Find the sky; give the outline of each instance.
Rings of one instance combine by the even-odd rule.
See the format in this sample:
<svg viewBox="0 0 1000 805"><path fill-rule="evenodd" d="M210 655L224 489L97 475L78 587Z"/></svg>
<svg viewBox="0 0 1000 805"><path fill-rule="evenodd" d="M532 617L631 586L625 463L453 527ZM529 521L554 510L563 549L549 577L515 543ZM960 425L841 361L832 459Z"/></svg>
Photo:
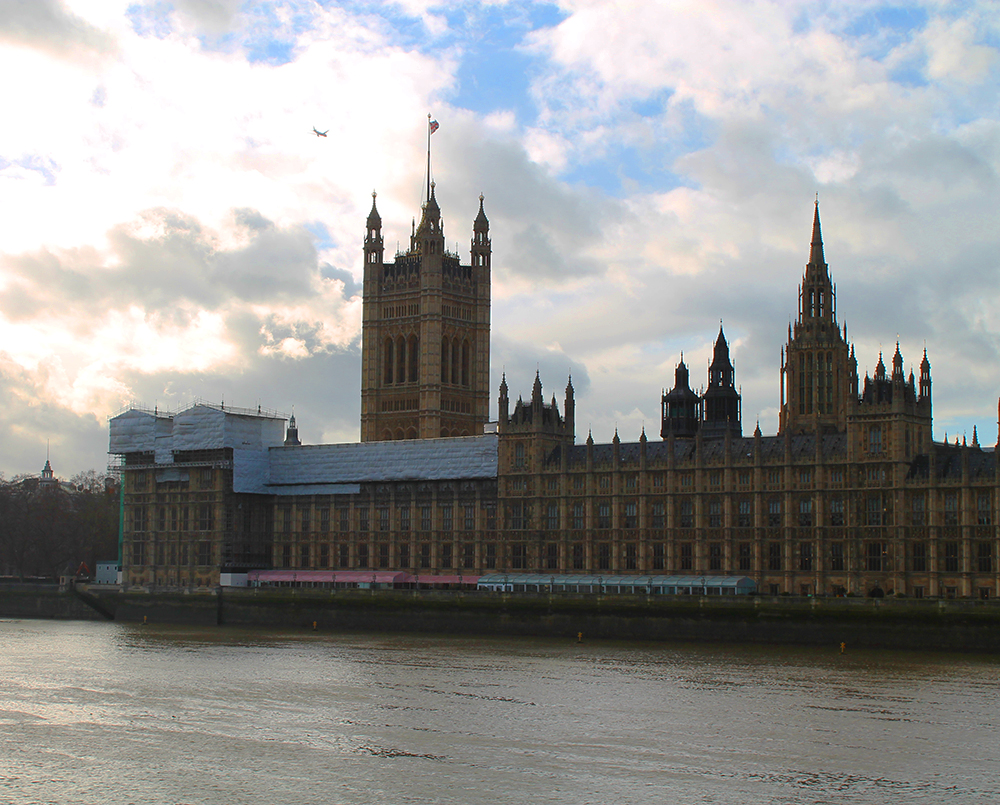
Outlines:
<svg viewBox="0 0 1000 805"><path fill-rule="evenodd" d="M108 419L133 403L177 411L197 400L295 413L303 443L351 442L359 439L362 239L375 190L388 252L405 241L422 199L428 113L441 124L433 139L433 172L449 245L467 260L479 193L484 194L493 247L491 388L505 371L512 396L529 396L536 371L560 401L570 372L577 395L577 440L658 438L660 399L683 352L695 386L705 385L712 345L723 321L743 398L743 431L777 432L781 359L809 249L814 201L818 194L827 261L862 376L899 343L908 373L927 348L934 382L934 437L996 443L1000 366L1000 15L994 2L737 1L559 2L403 0L379 3L314 0L3 0L0 4L0 303L0 473L38 473L48 453L59 477L107 466Z"/></svg>

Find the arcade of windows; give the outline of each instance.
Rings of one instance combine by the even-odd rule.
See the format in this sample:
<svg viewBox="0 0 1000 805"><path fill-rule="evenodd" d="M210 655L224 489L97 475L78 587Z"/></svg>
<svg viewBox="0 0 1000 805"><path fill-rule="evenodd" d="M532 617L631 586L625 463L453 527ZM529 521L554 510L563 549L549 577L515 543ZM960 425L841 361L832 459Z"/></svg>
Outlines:
<svg viewBox="0 0 1000 805"><path fill-rule="evenodd" d="M389 319L415 316L419 314L419 304L414 303L410 304L401 304L387 307L382 310L382 319Z"/></svg>
<svg viewBox="0 0 1000 805"><path fill-rule="evenodd" d="M800 353L798 370L799 388L799 414L813 414L815 399L815 410L821 414L830 413L834 410L833 401L833 352L820 352L816 353L808 352Z"/></svg>
<svg viewBox="0 0 1000 805"><path fill-rule="evenodd" d="M466 306L462 306L442 305L442 317L469 321L473 321L472 309Z"/></svg>
<svg viewBox="0 0 1000 805"><path fill-rule="evenodd" d="M393 412L418 410L419 406L419 398L399 398L397 399L385 399L380 402L380 410L383 412Z"/></svg>
<svg viewBox="0 0 1000 805"><path fill-rule="evenodd" d="M469 388L471 383L470 370L471 347L468 339L462 340L458 338L449 339L446 335L442 338L441 349L441 383L448 384Z"/></svg>
<svg viewBox="0 0 1000 805"><path fill-rule="evenodd" d="M419 338L415 335L405 336L401 335L394 339L390 338L385 339L383 346L382 360L383 382L388 385L419 382Z"/></svg>

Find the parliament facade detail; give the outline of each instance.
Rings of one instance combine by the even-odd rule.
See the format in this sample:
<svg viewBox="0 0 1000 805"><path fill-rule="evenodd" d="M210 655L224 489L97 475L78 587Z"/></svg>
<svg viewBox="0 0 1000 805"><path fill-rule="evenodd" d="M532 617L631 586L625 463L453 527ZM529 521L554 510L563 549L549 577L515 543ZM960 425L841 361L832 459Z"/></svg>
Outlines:
<svg viewBox="0 0 1000 805"><path fill-rule="evenodd" d="M887 364L880 354L874 375L859 379L855 351L837 317L836 293L825 261L818 206L814 210L809 258L799 289L798 311L782 353L779 433L742 435L741 403L725 333L720 326L704 394L694 392L683 357L662 399L659 438L576 444L574 388L570 379L561 399L546 399L537 373L528 398L511 403L506 376L501 383L495 424L489 423L490 238L482 197L473 227L469 266L447 250L433 186L407 249L385 263L379 214L373 201L364 239L361 444L301 445L296 424L275 413L200 404L173 415L133 408L111 420L110 452L121 458L124 502L123 578L132 586L213 588L232 575L253 570L286 571L301 582L329 584L370 575L375 581L401 574L421 584L462 584L488 573L750 576L763 594L884 594L990 597L1000 594L997 511L1000 482L994 446L932 441L931 366L925 350L915 371L906 372L899 343Z"/></svg>

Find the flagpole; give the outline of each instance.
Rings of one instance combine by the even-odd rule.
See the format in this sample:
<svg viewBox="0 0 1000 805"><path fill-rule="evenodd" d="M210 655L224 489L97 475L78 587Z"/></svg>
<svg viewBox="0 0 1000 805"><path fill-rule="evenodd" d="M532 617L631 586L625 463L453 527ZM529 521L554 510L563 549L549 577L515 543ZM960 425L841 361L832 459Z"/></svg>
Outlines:
<svg viewBox="0 0 1000 805"><path fill-rule="evenodd" d="M427 164L426 187L426 199L429 203L430 195L430 188L431 178L430 174L431 170L431 114L428 112L427 137Z"/></svg>

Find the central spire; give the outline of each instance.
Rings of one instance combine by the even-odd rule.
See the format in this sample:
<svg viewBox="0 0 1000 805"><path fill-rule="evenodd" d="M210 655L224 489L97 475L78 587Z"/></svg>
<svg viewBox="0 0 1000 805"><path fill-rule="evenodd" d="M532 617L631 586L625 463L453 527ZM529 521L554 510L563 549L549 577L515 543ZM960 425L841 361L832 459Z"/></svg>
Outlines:
<svg viewBox="0 0 1000 805"><path fill-rule="evenodd" d="M822 240L820 220L818 208L818 197L815 202L813 226L810 253L809 262L809 266L822 267L826 267Z"/></svg>

